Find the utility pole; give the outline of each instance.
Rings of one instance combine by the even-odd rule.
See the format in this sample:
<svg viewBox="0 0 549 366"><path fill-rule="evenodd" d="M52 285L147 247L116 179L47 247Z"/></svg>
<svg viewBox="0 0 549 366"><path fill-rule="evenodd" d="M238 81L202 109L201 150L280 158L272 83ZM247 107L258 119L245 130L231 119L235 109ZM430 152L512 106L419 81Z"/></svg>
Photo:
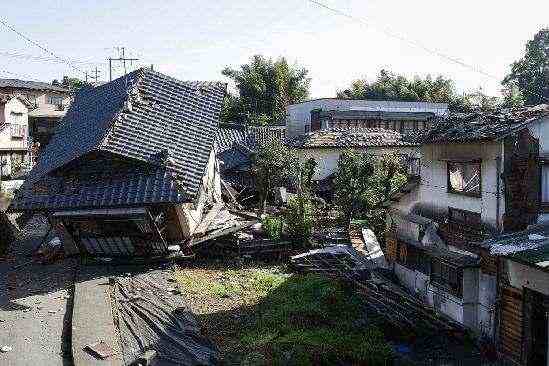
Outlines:
<svg viewBox="0 0 549 366"><path fill-rule="evenodd" d="M133 61L137 61L140 59L136 58L126 58L125 55L125 47L119 47L118 49L119 53L119 57L117 58L108 58L109 62L109 80L112 81L112 61L121 61L123 65L124 71L124 75L128 74L127 73L126 65L126 61L130 61L130 64L133 64Z"/></svg>
<svg viewBox="0 0 549 366"><path fill-rule="evenodd" d="M95 70L92 71L93 76L90 78L94 79L95 83L97 84L99 78L99 74L100 72L97 67L96 65Z"/></svg>

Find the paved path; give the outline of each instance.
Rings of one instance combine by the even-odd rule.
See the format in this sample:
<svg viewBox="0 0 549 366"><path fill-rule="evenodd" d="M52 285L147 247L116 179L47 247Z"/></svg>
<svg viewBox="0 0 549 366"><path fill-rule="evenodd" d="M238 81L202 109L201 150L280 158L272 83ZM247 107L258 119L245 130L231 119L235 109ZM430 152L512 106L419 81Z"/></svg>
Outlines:
<svg viewBox="0 0 549 366"><path fill-rule="evenodd" d="M67 260L51 265L30 264L14 271L14 266L31 260L27 256L37 244L45 233L47 227L38 220L32 220L27 226L22 239L12 244L9 254L14 260L0 262L0 347L9 346L13 349L6 353L0 353L0 365L16 366L21 365L71 365L70 348L66 341L70 338L70 317L72 313L70 308L75 264L74 260Z"/></svg>

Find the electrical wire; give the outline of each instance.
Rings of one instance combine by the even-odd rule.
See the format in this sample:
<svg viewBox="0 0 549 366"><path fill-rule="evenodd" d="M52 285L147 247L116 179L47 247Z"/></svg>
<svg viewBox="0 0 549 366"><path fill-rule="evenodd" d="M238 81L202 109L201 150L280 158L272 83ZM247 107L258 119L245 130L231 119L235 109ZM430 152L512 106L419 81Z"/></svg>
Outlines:
<svg viewBox="0 0 549 366"><path fill-rule="evenodd" d="M362 17L358 17L347 13L341 10L334 8L316 0L304 0L308 2L316 5L340 16L347 18L363 25L377 29L387 36L399 40L412 46L423 50L429 53L473 71L494 79L500 80L500 78L487 72L481 68L467 63L456 57L444 53L434 48L429 47L418 41L404 36L389 29L378 25L366 18Z"/></svg>
<svg viewBox="0 0 549 366"><path fill-rule="evenodd" d="M44 46L30 38L16 29L11 25L4 19L0 17L0 24L9 30L15 33L28 42L35 46L39 48L50 55L66 64L73 69L85 75L86 75L86 72L76 66L69 60L65 58L59 56L54 53Z"/></svg>

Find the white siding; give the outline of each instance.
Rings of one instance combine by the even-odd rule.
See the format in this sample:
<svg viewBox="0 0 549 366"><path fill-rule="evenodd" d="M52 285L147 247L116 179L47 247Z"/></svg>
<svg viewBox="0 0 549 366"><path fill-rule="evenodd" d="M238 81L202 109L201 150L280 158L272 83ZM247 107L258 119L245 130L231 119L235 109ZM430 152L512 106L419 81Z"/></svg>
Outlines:
<svg viewBox="0 0 549 366"><path fill-rule="evenodd" d="M297 135L305 133L305 126L310 124L310 112L315 109L330 110L357 110L380 111L421 112L432 112L439 116L446 115L448 111L448 105L443 103L413 102L379 101L334 99L326 98L324 99L319 99L291 105L287 106L287 115L286 124L288 137L293 137Z"/></svg>
<svg viewBox="0 0 549 366"><path fill-rule="evenodd" d="M0 129L0 151L26 150L28 147L28 108L16 98L13 98L3 106L3 122L9 125L3 127L5 128ZM25 129L23 138L13 138L11 132L10 125L15 125L20 126Z"/></svg>
<svg viewBox="0 0 549 366"><path fill-rule="evenodd" d="M317 163L317 167L313 179L318 180L324 179L337 171L337 167L340 155L347 149L344 148L317 148L313 149L298 149L297 154L301 161L305 161L312 157ZM370 155L382 156L391 153L407 154L415 157L419 157L419 147L404 147L386 148L373 147L369 148L354 149Z"/></svg>

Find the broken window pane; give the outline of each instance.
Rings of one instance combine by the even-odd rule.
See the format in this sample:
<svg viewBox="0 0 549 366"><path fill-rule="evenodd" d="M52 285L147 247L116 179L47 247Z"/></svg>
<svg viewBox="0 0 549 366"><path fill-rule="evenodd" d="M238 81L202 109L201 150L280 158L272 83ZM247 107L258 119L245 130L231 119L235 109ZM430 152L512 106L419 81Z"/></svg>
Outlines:
<svg viewBox="0 0 549 366"><path fill-rule="evenodd" d="M448 188L450 192L458 193L462 193L474 195L480 195L481 193L480 181L481 173L481 169L480 162L448 162Z"/></svg>

